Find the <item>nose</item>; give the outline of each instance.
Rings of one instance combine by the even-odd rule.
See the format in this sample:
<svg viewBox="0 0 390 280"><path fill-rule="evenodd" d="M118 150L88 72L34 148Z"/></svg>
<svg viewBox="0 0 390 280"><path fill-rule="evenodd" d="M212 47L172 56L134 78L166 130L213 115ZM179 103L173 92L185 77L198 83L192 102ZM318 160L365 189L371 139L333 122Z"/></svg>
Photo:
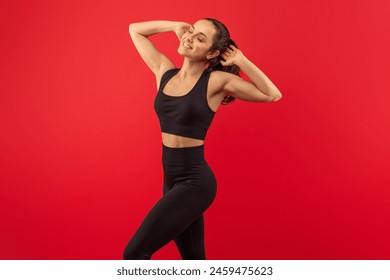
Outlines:
<svg viewBox="0 0 390 280"><path fill-rule="evenodd" d="M194 34L191 34L191 35L186 38L191 42L192 42Z"/></svg>

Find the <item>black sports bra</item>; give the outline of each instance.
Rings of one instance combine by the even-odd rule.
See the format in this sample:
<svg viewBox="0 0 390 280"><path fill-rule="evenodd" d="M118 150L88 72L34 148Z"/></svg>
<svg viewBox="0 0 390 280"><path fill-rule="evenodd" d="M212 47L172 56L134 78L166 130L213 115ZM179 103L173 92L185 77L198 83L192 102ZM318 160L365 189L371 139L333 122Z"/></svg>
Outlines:
<svg viewBox="0 0 390 280"><path fill-rule="evenodd" d="M180 69L176 68L169 70L163 74L157 94L154 103L154 108L160 121L161 131L181 136L204 140L207 133L208 129L211 124L214 117L215 113L209 106L207 100L207 89L210 73L206 68L195 85L187 94L180 96L171 96L164 93L163 89L167 83Z"/></svg>

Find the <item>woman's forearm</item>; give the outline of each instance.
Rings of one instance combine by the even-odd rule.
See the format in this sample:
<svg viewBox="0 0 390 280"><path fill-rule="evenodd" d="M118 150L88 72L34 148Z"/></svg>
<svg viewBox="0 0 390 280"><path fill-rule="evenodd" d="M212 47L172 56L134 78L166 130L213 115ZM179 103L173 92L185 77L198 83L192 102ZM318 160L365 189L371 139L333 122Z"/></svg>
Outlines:
<svg viewBox="0 0 390 280"><path fill-rule="evenodd" d="M144 36L147 37L151 35L163 32L166 32L175 31L176 25L177 27L177 22L173 21L159 20L155 20L157 21L153 21L141 22L131 23L129 26L129 31L130 33L134 32Z"/></svg>
<svg viewBox="0 0 390 280"><path fill-rule="evenodd" d="M276 100L280 99L282 96L280 92L276 86L273 83L258 67L247 58L243 55L239 58L241 59L236 63L239 68L243 71L244 71L246 75L250 78L252 82L260 91Z"/></svg>

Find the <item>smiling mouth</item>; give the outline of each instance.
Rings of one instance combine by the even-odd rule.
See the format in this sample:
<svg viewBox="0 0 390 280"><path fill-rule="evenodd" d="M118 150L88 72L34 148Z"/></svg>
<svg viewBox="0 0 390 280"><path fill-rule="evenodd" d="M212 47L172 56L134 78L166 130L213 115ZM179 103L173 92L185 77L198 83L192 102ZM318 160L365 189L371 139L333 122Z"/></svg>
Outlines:
<svg viewBox="0 0 390 280"><path fill-rule="evenodd" d="M183 41L183 46L186 48L191 49L193 48L186 43L184 42Z"/></svg>

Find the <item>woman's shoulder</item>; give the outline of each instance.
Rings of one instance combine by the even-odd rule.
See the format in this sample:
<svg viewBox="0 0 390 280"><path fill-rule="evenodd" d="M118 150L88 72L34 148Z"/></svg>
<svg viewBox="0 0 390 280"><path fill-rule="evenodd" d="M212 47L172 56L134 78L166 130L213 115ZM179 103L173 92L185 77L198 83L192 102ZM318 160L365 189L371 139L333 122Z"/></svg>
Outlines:
<svg viewBox="0 0 390 280"><path fill-rule="evenodd" d="M178 71L180 70L180 68L176 68L173 64L172 66L164 68L161 68L159 72L156 75L156 80L158 89L159 88L162 82L171 75L172 75Z"/></svg>
<svg viewBox="0 0 390 280"><path fill-rule="evenodd" d="M208 83L208 87L211 92L211 94L216 94L221 92L224 86L224 85L229 78L229 73L222 71L218 70L214 70L210 72L209 82Z"/></svg>
<svg viewBox="0 0 390 280"><path fill-rule="evenodd" d="M171 67L173 68L168 68L161 71L160 73L161 77L163 77L169 75L169 74L178 72L180 69L181 68Z"/></svg>
<svg viewBox="0 0 390 280"><path fill-rule="evenodd" d="M214 71L210 71L210 77L213 77L215 79L228 79L233 77L237 75L235 75L233 74L225 71L219 70L212 70Z"/></svg>
<svg viewBox="0 0 390 280"><path fill-rule="evenodd" d="M214 70L210 72L210 83L214 84L218 86L221 86L227 82L227 81L235 76L234 74L219 70Z"/></svg>

